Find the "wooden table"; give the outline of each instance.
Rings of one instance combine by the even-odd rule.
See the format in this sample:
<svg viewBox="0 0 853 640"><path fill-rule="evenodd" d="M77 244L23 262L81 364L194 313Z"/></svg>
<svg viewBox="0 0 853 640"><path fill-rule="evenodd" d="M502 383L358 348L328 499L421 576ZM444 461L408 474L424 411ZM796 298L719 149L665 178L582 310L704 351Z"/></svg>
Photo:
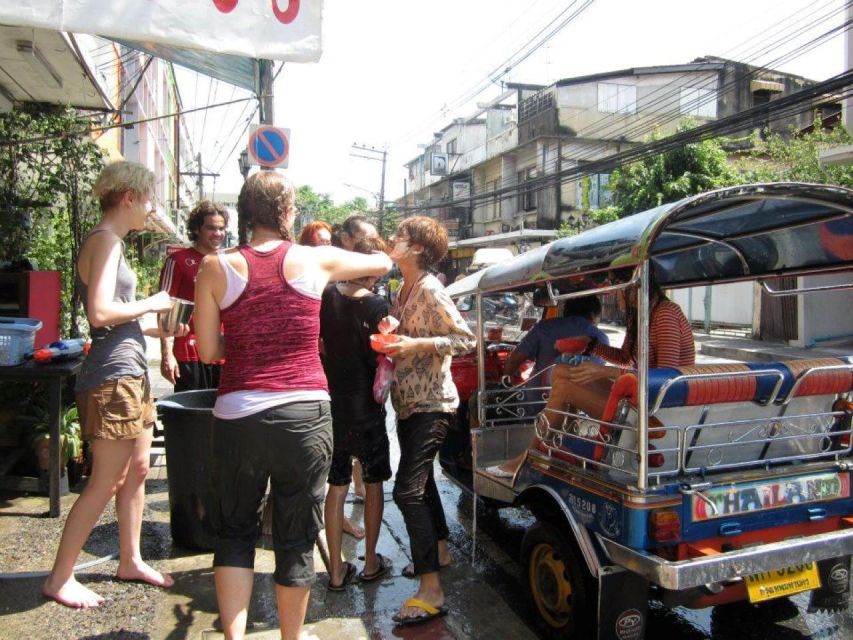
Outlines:
<svg viewBox="0 0 853 640"><path fill-rule="evenodd" d="M49 433L50 437L49 454L49 517L58 517L60 513L61 444L60 433L62 415L62 386L66 379L77 374L83 362L82 358L46 364L37 364L31 361L15 366L0 366L0 384L4 381L17 381L46 382L48 387Z"/></svg>

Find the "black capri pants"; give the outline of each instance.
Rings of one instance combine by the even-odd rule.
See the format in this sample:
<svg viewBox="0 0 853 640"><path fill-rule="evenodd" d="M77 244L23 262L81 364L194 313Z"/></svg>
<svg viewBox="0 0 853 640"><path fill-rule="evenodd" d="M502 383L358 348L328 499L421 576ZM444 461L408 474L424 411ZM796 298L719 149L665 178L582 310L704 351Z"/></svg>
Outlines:
<svg viewBox="0 0 853 640"><path fill-rule="evenodd" d="M214 552L214 566L253 568L256 543L260 534L259 510L269 479L273 500L273 548L275 556L274 582L283 586L305 586L314 583L313 548L319 531L323 525L322 514L326 480L329 472L332 454L332 427L329 401L308 401L284 404L235 420L215 419L212 428L211 499L211 518L217 537Z"/></svg>

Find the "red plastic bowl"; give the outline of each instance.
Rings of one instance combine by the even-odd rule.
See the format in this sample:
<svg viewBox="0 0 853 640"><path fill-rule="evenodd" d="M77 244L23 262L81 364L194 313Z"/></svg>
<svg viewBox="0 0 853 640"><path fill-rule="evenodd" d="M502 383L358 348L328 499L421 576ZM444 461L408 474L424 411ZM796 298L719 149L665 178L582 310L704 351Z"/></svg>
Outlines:
<svg viewBox="0 0 853 640"><path fill-rule="evenodd" d="M563 354L573 355L583 352L587 347L591 339L589 336L579 336L577 337L573 337L560 339L555 342L554 346L557 351Z"/></svg>
<svg viewBox="0 0 853 640"><path fill-rule="evenodd" d="M399 337L392 334L372 334L370 337L371 348L375 351L385 354L390 353L386 347L399 341Z"/></svg>

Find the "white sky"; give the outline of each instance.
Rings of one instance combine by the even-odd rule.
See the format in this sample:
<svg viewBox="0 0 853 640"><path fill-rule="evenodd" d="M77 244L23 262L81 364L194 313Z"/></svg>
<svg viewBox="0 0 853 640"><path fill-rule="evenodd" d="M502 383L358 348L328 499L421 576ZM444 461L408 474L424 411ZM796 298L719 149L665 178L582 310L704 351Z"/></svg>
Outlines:
<svg viewBox="0 0 853 640"><path fill-rule="evenodd" d="M498 96L501 88L495 84L463 105L460 100L571 3L566 0L435 0L426 3L409 0L324 0L323 55L317 64L286 64L275 85L275 124L292 130L289 175L297 185L307 184L340 202L362 195L372 204L380 182L380 163L351 157L352 142L389 150L386 200L403 195L404 163L419 154L418 143L426 143L454 118L471 115L477 104ZM844 37L840 34L810 52L779 64L773 61L844 21L841 0L596 0L539 50L501 79L514 82L547 83L558 79L637 66L687 63L698 56L713 55L769 66L820 81L844 71ZM238 120L240 108L210 110L201 136L203 116L189 117L194 142L213 165L206 170L223 170L215 185L218 192L237 192L243 180L237 169L237 154L246 146L245 135L231 156L227 155L244 123L248 111ZM185 108L231 98L232 87L217 83L209 91L207 79L195 80L195 73L178 75ZM795 37L792 33L827 14L833 14L817 26Z"/></svg>

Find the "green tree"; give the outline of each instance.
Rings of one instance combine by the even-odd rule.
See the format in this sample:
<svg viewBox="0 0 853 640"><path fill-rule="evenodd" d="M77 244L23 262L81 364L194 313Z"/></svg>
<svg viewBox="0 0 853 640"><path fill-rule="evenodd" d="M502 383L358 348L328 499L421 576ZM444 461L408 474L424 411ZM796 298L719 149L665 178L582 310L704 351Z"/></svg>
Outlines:
<svg viewBox="0 0 853 640"><path fill-rule="evenodd" d="M102 152L89 135L89 121L72 110L50 108L30 112L16 111L0 114L0 137L6 144L0 147L0 229L5 241L0 244L0 259L12 261L32 258L41 270L59 270L62 279L61 328L63 335L79 336L79 322L82 313L80 295L76 288L75 265L83 239L98 219L98 208L92 196L92 184L105 163Z"/></svg>
<svg viewBox="0 0 853 640"><path fill-rule="evenodd" d="M316 192L310 185L302 185L296 189L296 204L298 215L296 227L297 235L305 225L314 220L324 221L332 225L339 224L352 215L362 215L378 226L378 211L370 208L368 201L363 197L357 197L342 204L335 204L331 197L327 194ZM399 217L397 213L391 209L386 209L383 219L383 229L379 231L384 236L384 232L395 228Z"/></svg>
<svg viewBox="0 0 853 640"><path fill-rule="evenodd" d="M744 182L790 181L837 185L853 188L853 166L822 166L820 160L820 152L835 146L853 144L853 138L844 127L839 126L829 129L824 128L821 118L817 116L810 131L800 134L793 130L786 136L776 133L768 133L763 141L756 136L752 137L753 147L744 159L734 161L742 173Z"/></svg>
<svg viewBox="0 0 853 640"><path fill-rule="evenodd" d="M739 173L728 162L723 139L711 139L684 145L658 154L650 155L616 170L611 176L610 185L613 195L613 203L622 217L681 199L687 196L739 182ZM679 132L695 127L694 121L686 120L678 128ZM660 139L660 134L656 133L651 140Z"/></svg>

